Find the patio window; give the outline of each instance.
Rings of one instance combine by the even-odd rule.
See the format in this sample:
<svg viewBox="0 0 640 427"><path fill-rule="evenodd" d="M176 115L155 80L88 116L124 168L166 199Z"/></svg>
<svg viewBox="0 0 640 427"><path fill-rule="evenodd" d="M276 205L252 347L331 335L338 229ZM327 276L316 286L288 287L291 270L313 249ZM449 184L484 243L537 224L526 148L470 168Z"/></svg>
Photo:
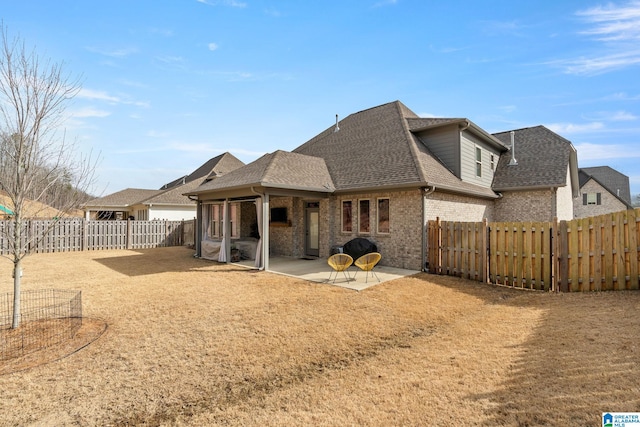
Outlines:
<svg viewBox="0 0 640 427"><path fill-rule="evenodd" d="M221 238L223 234L222 232L223 222L223 209L224 205L216 203L209 205L208 213L209 219L207 231L208 238ZM229 219L231 231L231 237L234 238L238 237L238 203L231 203L229 206L230 215Z"/></svg>
<svg viewBox="0 0 640 427"><path fill-rule="evenodd" d="M353 232L353 221L352 212L353 204L351 200L342 201L342 211L341 216L342 232Z"/></svg>
<svg viewBox="0 0 640 427"><path fill-rule="evenodd" d="M379 198L377 201L377 232L381 234L388 234L390 231L389 221L390 217L389 209L390 205L390 198Z"/></svg>
<svg viewBox="0 0 640 427"><path fill-rule="evenodd" d="M230 213L230 219L231 237L233 238L237 238L238 236L238 220L237 222L238 205L235 203L231 203L229 207Z"/></svg>
<svg viewBox="0 0 640 427"><path fill-rule="evenodd" d="M370 233L370 200L359 200L359 233Z"/></svg>
<svg viewBox="0 0 640 427"><path fill-rule="evenodd" d="M220 211L221 205L215 204L210 205L210 209L209 220L210 218L209 227L209 237L216 238L220 236Z"/></svg>

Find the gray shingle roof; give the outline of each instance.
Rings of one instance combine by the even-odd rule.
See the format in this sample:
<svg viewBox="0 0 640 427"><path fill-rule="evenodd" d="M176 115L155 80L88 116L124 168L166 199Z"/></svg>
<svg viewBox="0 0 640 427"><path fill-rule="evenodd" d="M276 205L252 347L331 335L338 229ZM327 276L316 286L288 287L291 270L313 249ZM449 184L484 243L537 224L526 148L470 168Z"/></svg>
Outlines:
<svg viewBox="0 0 640 427"><path fill-rule="evenodd" d="M294 150L294 152L324 158L337 189L341 191L404 186L423 186L427 184L462 192L467 192L492 197L496 196L491 189L463 182L433 156L431 152L411 132L411 128L423 128L427 125L444 125L461 119L421 119L398 100L350 115L339 122L339 131L334 133L334 125Z"/></svg>
<svg viewBox="0 0 640 427"><path fill-rule="evenodd" d="M608 166L601 166L597 167L579 168L580 187L582 187L588 180L592 178L605 188L612 194L617 197L628 205L631 205L631 197L629 179L627 176Z"/></svg>
<svg viewBox="0 0 640 427"><path fill-rule="evenodd" d="M162 190L167 189L187 183L191 182L200 178L206 178L212 176L217 176L222 175L245 165L242 161L238 159L230 153L226 152L222 154L210 159L191 173L164 185L163 184Z"/></svg>
<svg viewBox="0 0 640 427"><path fill-rule="evenodd" d="M458 122L464 121L466 119L458 118L407 118L408 125L410 130L413 131L422 130L431 127Z"/></svg>
<svg viewBox="0 0 640 427"><path fill-rule="evenodd" d="M184 205L186 206L195 204L195 201L191 200L183 194L188 193L197 187L206 179L202 177L191 181L183 185L175 186L141 201L140 203L148 205L151 204L178 205Z"/></svg>
<svg viewBox="0 0 640 427"><path fill-rule="evenodd" d="M257 186L325 192L333 192L335 188L324 160L320 158L278 150L273 153L266 154L250 164L204 183L189 194L196 194L214 190L227 189L248 188L252 186Z"/></svg>
<svg viewBox="0 0 640 427"><path fill-rule="evenodd" d="M510 166L511 150L502 154L496 167L492 188L496 191L533 188L554 187L566 186L567 182L567 173L572 156L575 160L576 152L571 142L543 126L538 126L515 130L515 157L517 161L517 165ZM511 145L510 131L493 134L507 146Z"/></svg>
<svg viewBox="0 0 640 427"><path fill-rule="evenodd" d="M116 192L103 197L94 199L87 202L82 206L89 207L128 207L139 203L144 200L162 193L163 190L155 190L131 188L127 188L127 189Z"/></svg>

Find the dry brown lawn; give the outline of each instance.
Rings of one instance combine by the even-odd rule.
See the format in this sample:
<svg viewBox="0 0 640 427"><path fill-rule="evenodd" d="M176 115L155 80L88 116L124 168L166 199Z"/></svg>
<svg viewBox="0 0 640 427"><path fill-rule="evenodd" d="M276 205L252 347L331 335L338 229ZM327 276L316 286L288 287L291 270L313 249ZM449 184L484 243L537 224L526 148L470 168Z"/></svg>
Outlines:
<svg viewBox="0 0 640 427"><path fill-rule="evenodd" d="M14 426L91 425L145 425L388 426L395 425L536 426L599 426L602 411L640 411L640 292L581 294L551 294L500 288L452 278L423 274L388 282L361 292L195 259L187 248L165 248L143 251L112 251L34 255L25 259L23 289L56 288L82 289L86 320L78 342L96 340L78 351L55 348L37 355L37 360L50 362L29 369L5 362L0 380L0 424ZM0 262L0 292L11 292L11 263ZM109 325L101 336L101 325Z"/></svg>

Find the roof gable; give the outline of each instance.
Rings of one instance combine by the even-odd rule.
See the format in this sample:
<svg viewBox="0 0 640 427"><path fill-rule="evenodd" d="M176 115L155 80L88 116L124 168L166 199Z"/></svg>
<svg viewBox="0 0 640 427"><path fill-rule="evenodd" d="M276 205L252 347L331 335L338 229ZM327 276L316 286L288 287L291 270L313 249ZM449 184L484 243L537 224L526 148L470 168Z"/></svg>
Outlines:
<svg viewBox="0 0 640 427"><path fill-rule="evenodd" d="M406 124L405 117L418 117L399 101L393 102L352 114L339 122L339 131L335 131L334 125L297 148L292 152L323 158L338 190L346 190L390 186L409 183L418 183L424 181L411 148L414 142Z"/></svg>
<svg viewBox="0 0 640 427"><path fill-rule="evenodd" d="M197 194L205 192L226 189L247 188L253 186L294 189L300 190L326 192L332 192L335 188L324 160L320 158L279 150L273 153L269 153L247 165L204 183L189 194Z"/></svg>
<svg viewBox="0 0 640 427"><path fill-rule="evenodd" d="M593 178L610 193L620 199L628 205L631 205L631 199L629 179L627 176L608 166L601 166L597 167L579 168L580 185L581 189L589 179Z"/></svg>
<svg viewBox="0 0 640 427"><path fill-rule="evenodd" d="M517 161L517 165L509 165L512 155L511 149L501 155L495 171L492 187L496 191L551 187L559 187L567 185L567 169L575 166L575 184L577 188L577 164L576 151L571 142L543 126L537 126L513 131L515 142L514 156ZM510 131L493 134L497 139L507 146L511 147L511 138ZM572 171L572 186L574 180Z"/></svg>
<svg viewBox="0 0 640 427"><path fill-rule="evenodd" d="M163 192L163 190L155 190L132 188L128 188L123 190L113 193L103 197L94 199L87 202L82 206L89 207L126 207L137 204L144 200L159 194Z"/></svg>
<svg viewBox="0 0 640 427"><path fill-rule="evenodd" d="M229 152L226 152L210 159L191 173L175 180L162 186L161 190L168 189L182 185L203 178L208 178L222 175L245 165L242 161L238 159Z"/></svg>

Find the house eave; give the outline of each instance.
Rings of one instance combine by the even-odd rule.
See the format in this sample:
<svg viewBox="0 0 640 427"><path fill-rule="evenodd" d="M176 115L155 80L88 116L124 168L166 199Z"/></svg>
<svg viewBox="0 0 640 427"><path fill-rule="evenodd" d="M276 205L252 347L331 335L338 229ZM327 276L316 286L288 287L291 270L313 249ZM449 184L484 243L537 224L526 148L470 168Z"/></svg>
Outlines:
<svg viewBox="0 0 640 427"><path fill-rule="evenodd" d="M544 185L527 186L505 187L497 188L493 187L493 191L497 192L516 191L523 191L540 190L555 189L566 186L566 183L561 185L552 184Z"/></svg>
<svg viewBox="0 0 640 427"><path fill-rule="evenodd" d="M335 191L332 189L324 189L310 188L280 184L255 183L257 184L247 185L200 191L188 194L197 196L199 200L221 200L233 198L252 196L258 196L267 193L273 196L286 196L312 198L326 198Z"/></svg>
<svg viewBox="0 0 640 427"><path fill-rule="evenodd" d="M421 182L413 184L402 184L382 186L373 186L353 187L337 190L333 194L340 195L355 193L367 193L391 191L403 191L401 190L411 191L426 188L435 188L435 191L439 191L448 193L452 193L489 199L496 199L500 197L496 194L489 194L466 189L462 189L455 187L428 182Z"/></svg>
<svg viewBox="0 0 640 427"><path fill-rule="evenodd" d="M420 128L412 129L410 132L416 134L428 130L446 126L457 125L463 129L469 130L491 143L494 147L504 151L505 151L509 148L498 139L467 119L460 119L458 120L454 120L447 122L439 123L421 127Z"/></svg>

